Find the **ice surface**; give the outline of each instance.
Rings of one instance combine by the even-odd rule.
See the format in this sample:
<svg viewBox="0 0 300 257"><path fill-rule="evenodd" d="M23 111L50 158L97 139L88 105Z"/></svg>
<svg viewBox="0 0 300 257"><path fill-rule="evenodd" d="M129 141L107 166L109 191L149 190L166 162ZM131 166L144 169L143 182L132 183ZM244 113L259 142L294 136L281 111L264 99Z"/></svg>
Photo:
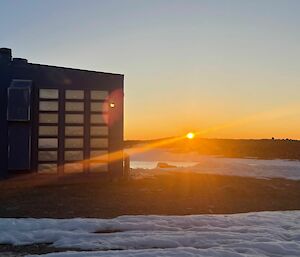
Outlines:
<svg viewBox="0 0 300 257"><path fill-rule="evenodd" d="M0 244L8 244L21 245L39 243L50 243L59 248L68 248L84 250L86 252L69 252L48 254L43 256L130 256L219 256L225 257L246 256L300 256L300 211L287 211L285 212L267 212L225 215L202 215L180 216L123 216L112 219L85 219L81 218L71 219L18 219L8 218L0 219ZM91 253L85 250L93 250Z"/></svg>
<svg viewBox="0 0 300 257"><path fill-rule="evenodd" d="M191 167L187 167L164 169L134 169L132 174L136 177L152 176L159 173L169 171L202 173L207 174L214 174L249 177L262 178L282 178L296 180L300 180L300 161L284 160L263 160L257 159L235 158L227 158L212 156L205 156L194 153L172 153L162 149L156 149L151 151L135 155L131 158L134 162L140 161L141 163L146 162L171 162L176 165L174 161L191 163L189 162L195 162L199 163ZM138 166L136 162L135 167ZM153 166L157 166L154 163Z"/></svg>

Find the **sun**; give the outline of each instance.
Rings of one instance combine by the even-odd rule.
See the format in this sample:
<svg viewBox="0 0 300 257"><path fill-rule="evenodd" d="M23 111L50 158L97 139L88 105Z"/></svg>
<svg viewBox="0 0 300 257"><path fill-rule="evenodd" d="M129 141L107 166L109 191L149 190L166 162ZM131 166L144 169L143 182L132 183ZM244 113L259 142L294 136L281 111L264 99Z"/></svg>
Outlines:
<svg viewBox="0 0 300 257"><path fill-rule="evenodd" d="M192 132L190 132L186 134L186 138L191 139L193 139L195 136L196 135Z"/></svg>

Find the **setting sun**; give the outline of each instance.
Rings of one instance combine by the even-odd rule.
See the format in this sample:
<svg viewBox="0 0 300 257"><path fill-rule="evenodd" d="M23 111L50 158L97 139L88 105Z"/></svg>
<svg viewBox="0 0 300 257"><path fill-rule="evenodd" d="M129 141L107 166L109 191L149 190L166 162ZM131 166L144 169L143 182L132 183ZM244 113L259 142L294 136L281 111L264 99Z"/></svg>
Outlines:
<svg viewBox="0 0 300 257"><path fill-rule="evenodd" d="M193 139L195 136L195 134L191 132L190 131L187 135L186 133L186 138L191 139Z"/></svg>

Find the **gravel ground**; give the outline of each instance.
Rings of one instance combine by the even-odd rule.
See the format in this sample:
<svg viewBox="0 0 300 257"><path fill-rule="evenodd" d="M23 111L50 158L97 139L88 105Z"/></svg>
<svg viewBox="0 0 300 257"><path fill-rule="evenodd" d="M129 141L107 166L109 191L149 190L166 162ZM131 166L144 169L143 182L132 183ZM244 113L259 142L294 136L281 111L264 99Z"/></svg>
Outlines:
<svg viewBox="0 0 300 257"><path fill-rule="evenodd" d="M283 179L261 179L187 173L174 173L166 175L160 175L148 178L138 179L131 179L127 181L110 181L103 178L92 176L59 177L43 176L13 179L0 182L0 217L44 217L61 218L84 217L111 218L128 214L136 215L141 214L176 215L219 213L233 213L280 210L300 210L300 181L295 181Z"/></svg>

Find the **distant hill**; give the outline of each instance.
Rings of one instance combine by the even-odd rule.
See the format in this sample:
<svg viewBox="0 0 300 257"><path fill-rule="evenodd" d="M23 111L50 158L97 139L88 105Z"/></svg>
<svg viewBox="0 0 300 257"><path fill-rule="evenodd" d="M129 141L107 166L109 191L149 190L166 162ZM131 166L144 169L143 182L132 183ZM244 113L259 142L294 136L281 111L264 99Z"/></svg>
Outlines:
<svg viewBox="0 0 300 257"><path fill-rule="evenodd" d="M172 144L164 145L164 147L169 148L171 151L182 152L196 151L200 154L209 155L218 155L226 157L236 157L243 158L247 157L265 159L289 159L300 160L300 140L282 139L215 139L211 139L199 138L201 139L187 140L182 140ZM166 139L158 139L156 140L129 140L125 142L125 147L130 148L139 144L148 144L158 142Z"/></svg>

